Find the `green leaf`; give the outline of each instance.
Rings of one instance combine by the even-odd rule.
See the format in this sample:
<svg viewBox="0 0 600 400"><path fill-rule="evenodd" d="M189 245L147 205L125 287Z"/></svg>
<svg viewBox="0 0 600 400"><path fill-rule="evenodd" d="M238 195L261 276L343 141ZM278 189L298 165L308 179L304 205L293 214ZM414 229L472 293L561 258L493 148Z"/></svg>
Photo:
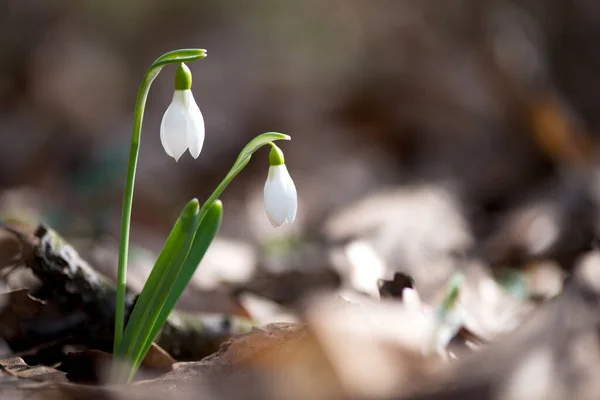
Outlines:
<svg viewBox="0 0 600 400"><path fill-rule="evenodd" d="M168 64L173 64L185 62L189 62L204 58L206 57L206 49L179 49L164 54L155 60L146 72L141 89L145 89L143 94L144 102L151 84L158 75L162 69L162 67ZM140 123L140 129L141 127L141 121Z"/></svg>
<svg viewBox="0 0 600 400"><path fill-rule="evenodd" d="M179 49L164 54L154 61L154 62L150 68L162 67L163 65L174 63L189 62L204 58L205 58L207 54L205 49Z"/></svg>
<svg viewBox="0 0 600 400"><path fill-rule="evenodd" d="M129 379L132 379L149 349L153 341L159 333L178 300L191 279L218 231L222 222L223 208L221 201L217 200L212 205L199 225L196 232L191 248L185 261L181 267L175 281L172 286L163 306L149 334L145 335L146 341L138 353L133 360L133 367Z"/></svg>
<svg viewBox="0 0 600 400"><path fill-rule="evenodd" d="M123 339L116 355L131 360L130 356L144 343L142 339L146 331L151 331L149 325L160 311L157 305L162 304L164 300L161 295L162 288L172 266L177 263L182 264L185 260L190 249L195 233L199 215L199 201L194 199L186 205L168 238L135 305L126 327Z"/></svg>
<svg viewBox="0 0 600 400"><path fill-rule="evenodd" d="M238 173L248 162L251 158L252 154L258 150L259 148L272 142L278 140L291 140L290 136L281 133L273 132L270 132L259 135L252 140L243 148L238 157L231 170L237 170Z"/></svg>
<svg viewBox="0 0 600 400"><path fill-rule="evenodd" d="M439 309L439 316L443 319L452 311L456 308L462 287L463 287L465 279L464 275L461 273L455 273L452 277L450 281L446 295Z"/></svg>

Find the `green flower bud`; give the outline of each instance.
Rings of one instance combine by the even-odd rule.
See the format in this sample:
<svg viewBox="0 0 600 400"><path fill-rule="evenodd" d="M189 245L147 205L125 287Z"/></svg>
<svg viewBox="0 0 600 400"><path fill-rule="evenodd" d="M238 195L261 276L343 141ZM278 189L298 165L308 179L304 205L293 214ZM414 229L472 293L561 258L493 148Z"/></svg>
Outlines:
<svg viewBox="0 0 600 400"><path fill-rule="evenodd" d="M190 70L185 63L181 63L178 68L176 72L175 79L175 90L187 90L191 89L192 83L192 75Z"/></svg>
<svg viewBox="0 0 600 400"><path fill-rule="evenodd" d="M271 143L269 144L273 147L272 148L269 155L269 162L271 166L276 166L285 164L284 155L281 149L278 148L275 144Z"/></svg>

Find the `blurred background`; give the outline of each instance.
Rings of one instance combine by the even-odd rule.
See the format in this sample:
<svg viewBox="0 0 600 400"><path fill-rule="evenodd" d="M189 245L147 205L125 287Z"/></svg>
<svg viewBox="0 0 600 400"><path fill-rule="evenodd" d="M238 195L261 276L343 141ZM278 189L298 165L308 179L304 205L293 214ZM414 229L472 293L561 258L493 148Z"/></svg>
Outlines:
<svg viewBox="0 0 600 400"><path fill-rule="evenodd" d="M600 258L597 248L600 195L598 144L600 89L600 2L593 0L252 0L169 0L90 1L0 0L0 218L36 224L41 220L64 236L97 271L115 279L121 208L135 97L146 68L162 53L179 48L206 48L209 57L191 64L194 95L206 121L206 140L197 161L185 154L178 163L166 155L159 141L159 123L172 97L175 66L165 67L151 89L146 109L134 200L128 285L139 292L176 217L190 198L206 199L227 172L245 143L268 130L289 133L293 141L280 144L300 196L296 223L272 229L263 210L263 188L268 168L268 151L262 148L222 196L225 212L222 229L177 306L202 324L192 334L213 336L198 350L175 338L175 350L165 341L158 343L179 360L197 360L214 353L225 339L250 328L236 326L234 316L259 325L275 321L302 321L310 326L294 325L238 337L208 361L183 367L202 368L232 355L226 363L235 373L239 360L261 358L269 340L293 344L295 335L312 338L307 347L275 359L269 372L282 387L310 398L333 398L325 381L340 382L344 393L370 393L377 399L424 382L415 378L431 375L431 363L451 367L450 392L457 387L452 379L465 382L476 399L513 381L517 389L501 398L570 398L598 398ZM48 326L30 317L27 304L36 304L10 272L4 272L8 315L24 303L27 332L5 322L3 356L31 350L10 337ZM423 332L448 324L440 351L447 346L455 356L454 342L477 342L457 364L424 357L407 354L407 343L433 344ZM78 340L93 349L103 349L88 336L97 319L86 314L77 324ZM67 352L60 341L61 353L24 358L29 364L62 362ZM27 249L7 230L0 247L25 254ZM334 299L306 301L308 292L333 289ZM337 302L341 295L361 315L349 319ZM459 289L448 291L448 284L458 271L465 279ZM69 285L48 278L44 284L72 293ZM334 375L315 374L324 365L333 365ZM471 351L486 342L497 342L487 351ZM43 331L46 345L60 335ZM382 310L388 300L405 309ZM186 326L175 324L175 332L190 336ZM437 375L425 384L430 390L441 381ZM71 344L72 324L67 317L67 344ZM461 318L438 321L459 309ZM68 303L60 312L77 314L75 307ZM204 318L207 313L218 314L212 326ZM19 261L39 275L24 255ZM222 384L222 391L243 386ZM62 300L52 293L42 300ZM412 305L402 296L412 292Z"/></svg>
<svg viewBox="0 0 600 400"><path fill-rule="evenodd" d="M193 92L206 120L206 142L198 161L186 155L177 164L163 152L159 138L159 123L172 95L174 67L165 68L152 87L147 106L134 201L132 240L137 248L157 252L179 212L190 197L206 198L228 170L243 145L254 136L270 130L290 134L294 140L282 145L300 197L297 223L284 229L271 229L262 207L262 190L268 167L266 150L260 152L224 194L225 221L210 257L219 268L247 271L229 278L245 280L256 265L284 268L283 262L299 267L352 265L351 253L381 264L371 275L368 291L373 289L373 278L390 277L395 270L409 271L420 284L446 281L451 267L436 269L433 264L451 265L464 254L476 254L490 265L520 265L532 259L551 259L567 271L581 251L592 248L597 227L596 130L600 122L596 109L600 94L600 56L595 49L600 38L600 8L594 0L532 0L374 1L306 0L301 2L268 0L240 1L67 1L3 0L0 4L0 206L4 216L44 221L69 238L89 239L115 256L135 94L147 66L164 51L188 47L207 48L209 57L190 65L194 77ZM341 244L346 261L322 248ZM365 247L342 247L358 238ZM284 261L268 262L270 256L284 253Z"/></svg>

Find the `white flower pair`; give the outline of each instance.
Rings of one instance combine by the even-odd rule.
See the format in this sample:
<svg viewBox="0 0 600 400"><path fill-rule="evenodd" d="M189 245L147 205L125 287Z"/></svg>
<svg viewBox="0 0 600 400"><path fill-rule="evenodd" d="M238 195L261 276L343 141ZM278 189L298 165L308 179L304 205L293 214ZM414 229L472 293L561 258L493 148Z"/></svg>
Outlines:
<svg viewBox="0 0 600 400"><path fill-rule="evenodd" d="M202 150L205 136L205 127L203 117L191 91L192 79L191 70L182 62L177 71L175 81L175 92L171 103L164 114L161 124L160 133L161 142L166 153L177 161L188 149L193 158L197 158ZM278 227L286 222L293 223L295 219L297 208L297 192L293 181L285 165L283 153L278 147L271 143L272 147L269 157L270 165L267 179L264 188L264 198L265 210L269 220L274 227Z"/></svg>

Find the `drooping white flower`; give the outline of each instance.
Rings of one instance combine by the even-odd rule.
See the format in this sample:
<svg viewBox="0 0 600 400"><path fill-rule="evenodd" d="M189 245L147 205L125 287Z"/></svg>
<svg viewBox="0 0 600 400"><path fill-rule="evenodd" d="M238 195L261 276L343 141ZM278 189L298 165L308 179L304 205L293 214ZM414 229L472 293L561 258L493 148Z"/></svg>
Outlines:
<svg viewBox="0 0 600 400"><path fill-rule="evenodd" d="M266 213L269 220L274 227L278 227L286 222L293 223L295 219L297 210L297 193L295 185L288 171L284 162L283 152L273 144L269 157L270 165L266 182L264 188L264 204Z"/></svg>
<svg viewBox="0 0 600 400"><path fill-rule="evenodd" d="M160 128L160 134L161 142L166 153L177 161L188 148L192 157L197 158L201 152L205 136L205 129L203 117L191 91L192 76L190 71L186 65L182 63L177 70L175 81L175 92L171 103L167 109L163 117Z"/></svg>

